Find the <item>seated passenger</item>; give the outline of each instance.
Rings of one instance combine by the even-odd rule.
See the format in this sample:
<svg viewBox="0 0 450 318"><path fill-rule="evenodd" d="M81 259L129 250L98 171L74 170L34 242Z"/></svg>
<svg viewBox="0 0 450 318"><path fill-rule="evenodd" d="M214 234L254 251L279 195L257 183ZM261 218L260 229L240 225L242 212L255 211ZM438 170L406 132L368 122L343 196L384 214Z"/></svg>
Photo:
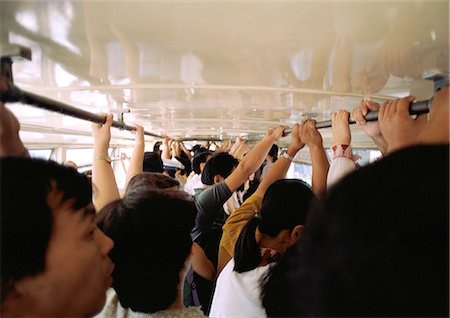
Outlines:
<svg viewBox="0 0 450 318"><path fill-rule="evenodd" d="M111 285L111 276L114 266L108 255L114 243L98 229L95 223L95 210L91 203L92 197L91 186L87 178L74 170L49 161L11 157L0 159L1 173L0 209L1 217L1 317L89 317L100 311L105 302L107 288Z"/></svg>

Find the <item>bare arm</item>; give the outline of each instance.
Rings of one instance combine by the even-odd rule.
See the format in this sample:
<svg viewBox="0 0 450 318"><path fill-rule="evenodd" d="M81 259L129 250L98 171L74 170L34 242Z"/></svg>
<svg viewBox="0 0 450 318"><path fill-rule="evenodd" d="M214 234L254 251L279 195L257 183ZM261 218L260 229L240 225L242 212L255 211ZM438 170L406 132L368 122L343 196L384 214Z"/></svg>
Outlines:
<svg viewBox="0 0 450 318"><path fill-rule="evenodd" d="M92 124L92 134L94 138L94 155L92 167L92 181L95 186L93 199L93 203L97 211L99 211L106 205L120 198L114 174L110 162L104 159L108 158L108 151L111 135L110 130L113 119L112 115L108 113L105 124Z"/></svg>
<svg viewBox="0 0 450 318"><path fill-rule="evenodd" d="M287 172L291 164L291 160L282 156L274 163L274 165L269 170L266 175L262 180L257 189L253 195L263 197L265 193L271 184L278 180L285 178ZM299 150L303 148L305 144L301 142L300 135L299 125L295 124L292 129L291 138L291 142L286 152L289 156L294 157Z"/></svg>
<svg viewBox="0 0 450 318"><path fill-rule="evenodd" d="M194 242L192 246L192 268L194 272L195 272L204 278L211 281L215 278L216 271L213 264L207 257L203 250L198 244Z"/></svg>
<svg viewBox="0 0 450 318"><path fill-rule="evenodd" d="M325 151L323 147L323 143L322 138L320 134L316 128L316 120L308 120L301 125L301 141L306 144L309 148L311 157L312 165L312 190L315 195L319 197L326 193L326 182L329 166L328 160Z"/></svg>
<svg viewBox="0 0 450 318"><path fill-rule="evenodd" d="M144 135L144 130L142 126L136 124L135 141L135 146L133 152L126 175L126 180L124 190L126 189L130 180L136 175L143 172L143 164L145 144Z"/></svg>
<svg viewBox="0 0 450 318"><path fill-rule="evenodd" d="M186 155L189 160L192 160L192 156L190 151L186 148L183 142L179 142L180 146L180 148Z"/></svg>
<svg viewBox="0 0 450 318"><path fill-rule="evenodd" d="M264 139L257 143L253 149L249 151L247 155L241 160L239 164L229 177L225 178L225 183L226 183L231 192L233 192L254 172L258 169L263 162L267 155L273 143L277 141L282 137L283 131L287 126L281 126L274 129L271 129L264 138Z"/></svg>
<svg viewBox="0 0 450 318"><path fill-rule="evenodd" d="M163 159L171 159L171 150L169 137L168 139L167 137L163 139L163 144L164 146L162 150L161 157Z"/></svg>

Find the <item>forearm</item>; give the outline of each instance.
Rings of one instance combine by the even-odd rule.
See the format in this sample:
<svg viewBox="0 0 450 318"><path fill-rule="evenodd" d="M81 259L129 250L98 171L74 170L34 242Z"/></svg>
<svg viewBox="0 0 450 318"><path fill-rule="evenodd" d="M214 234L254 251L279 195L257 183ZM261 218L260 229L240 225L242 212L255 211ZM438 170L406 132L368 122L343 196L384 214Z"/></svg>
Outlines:
<svg viewBox="0 0 450 318"><path fill-rule="evenodd" d="M128 169L126 175L126 181L125 185L124 190L126 189L130 180L136 175L143 172L143 164L144 154L145 144L143 143L137 143L135 146L132 156L130 160Z"/></svg>
<svg viewBox="0 0 450 318"><path fill-rule="evenodd" d="M97 212L101 210L105 206L110 203L120 198L114 174L110 163L104 159L108 158L108 154L107 149L103 149L94 149L94 158L92 166L92 183L94 184L93 203L95 207Z"/></svg>
<svg viewBox="0 0 450 318"><path fill-rule="evenodd" d="M260 197L263 197L269 186L278 180L285 178L287 172L291 164L291 160L284 157L280 157L268 171L264 178L262 180L260 184L254 194ZM289 156L294 157L300 149L300 148L289 146L286 152Z"/></svg>
<svg viewBox="0 0 450 318"><path fill-rule="evenodd" d="M309 146L312 164L312 190L315 195L319 197L325 194L326 190L327 176L329 168L329 163L324 149L322 145L311 145Z"/></svg>

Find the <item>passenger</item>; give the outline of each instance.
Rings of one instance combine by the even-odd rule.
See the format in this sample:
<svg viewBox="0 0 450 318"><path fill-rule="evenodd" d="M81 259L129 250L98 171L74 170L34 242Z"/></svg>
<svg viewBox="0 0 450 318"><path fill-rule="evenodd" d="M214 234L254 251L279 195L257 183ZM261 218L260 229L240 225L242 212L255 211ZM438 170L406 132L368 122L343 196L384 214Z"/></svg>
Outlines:
<svg viewBox="0 0 450 318"><path fill-rule="evenodd" d="M119 200L117 192L114 197L98 185L97 201L106 204L99 213L98 221L102 229L117 242L117 248L110 254L117 260L119 265L113 275L115 279L114 287L115 291L110 290L107 305L101 315L103 317L126 315L133 315L135 310L150 313L170 308L178 310L165 313L171 315L181 315L192 314L196 316L200 313L199 309L183 309L183 284L186 273L190 267L191 257L193 269L208 280L215 276L215 269L198 246L193 246L190 236L196 212L194 203L188 200L185 193L177 190L179 184L176 180L162 174L152 173L139 173L131 178L123 199ZM95 148L100 157L109 147L112 118L109 114L104 125L93 124L92 128L95 141ZM112 170L107 160L99 159L100 163L94 162L94 171L99 168L108 173L95 175L94 183L104 186L116 185ZM133 159L129 162L135 165L128 170L138 172L139 163ZM139 150L143 152L142 148L136 147L133 155L140 157ZM163 293L154 297L149 297L155 292ZM133 257L124 257L130 253ZM137 140L141 138L138 132ZM164 288L169 291L164 294Z"/></svg>
<svg viewBox="0 0 450 318"><path fill-rule="evenodd" d="M177 317L203 317L200 309L196 307L185 308L183 304L183 285L185 276L190 266L191 259L192 241L190 233L194 225L196 212L194 203L188 199L188 195L180 191L143 190L131 193L122 200L113 202L105 207L99 214L98 223L100 228L115 241L116 246L111 254L112 259L117 263L113 275L113 290L109 290L107 303L99 317L140 317L145 314L150 317L156 316Z"/></svg>
<svg viewBox="0 0 450 318"><path fill-rule="evenodd" d="M270 279L264 288L264 306L268 315L277 316L448 316L449 312L449 148L448 87L435 95L430 112L430 118L416 140L411 140L421 122L411 118L407 110L411 99L407 98L388 104L381 116L380 128L389 147L390 155L349 175L333 187L325 201L320 205L314 207L310 213L300 240L272 270ZM395 125L383 131L383 125L388 123ZM422 145L405 148L412 143L418 143Z"/></svg>
<svg viewBox="0 0 450 318"><path fill-rule="evenodd" d="M223 234L219 252L220 262L227 262L218 278L209 316L216 317L249 316L255 317L266 316L262 305L259 285L261 279L281 254L296 242L302 230L307 211L311 200L314 196L309 186L299 180L283 180L294 156L305 145L301 140L301 127L294 125L292 133L292 140L286 154L277 160L259 186L255 193L238 209L231 214L223 228Z"/></svg>
<svg viewBox="0 0 450 318"><path fill-rule="evenodd" d="M196 220L196 224L192 232L192 237L204 250L208 258L217 266L217 257L219 244L222 233L222 227L227 216L224 210L223 205L232 195L262 163L266 156L272 144L281 138L283 130L287 127L281 126L269 131L263 140L258 143L241 161L235 168L237 161L234 157L226 153L220 153L214 156L208 161L202 174L202 181L205 185L209 183L213 185L199 193L196 198L197 215ZM200 300L206 315L209 311L210 299L212 295L212 286L200 280L196 282L199 289Z"/></svg>
<svg viewBox="0 0 450 318"><path fill-rule="evenodd" d="M95 223L95 210L91 203L92 197L91 185L86 177L69 168L64 167L53 162L33 159L11 157L0 159L1 173L0 209L1 217L1 317L89 317L100 311L105 302L107 289L111 284L111 274L114 266L108 255L114 243L98 229Z"/></svg>
<svg viewBox="0 0 450 318"><path fill-rule="evenodd" d="M201 152L199 151L195 154L192 160L192 164L193 170L187 179L186 183L184 186L184 191L194 196L199 189L203 189L204 185L201 181L201 175L205 166L207 161L211 158L211 153L205 149L205 150Z"/></svg>

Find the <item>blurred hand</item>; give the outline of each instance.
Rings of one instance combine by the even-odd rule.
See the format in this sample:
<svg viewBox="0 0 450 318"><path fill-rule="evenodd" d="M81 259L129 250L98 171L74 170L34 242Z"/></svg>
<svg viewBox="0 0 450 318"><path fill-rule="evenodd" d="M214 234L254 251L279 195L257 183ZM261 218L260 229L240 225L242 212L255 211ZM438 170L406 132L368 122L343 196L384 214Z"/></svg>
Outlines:
<svg viewBox="0 0 450 318"><path fill-rule="evenodd" d="M411 96L407 97L390 102L385 103L380 109L378 119L380 128L382 135L386 142L388 147L387 152L391 153L396 150L415 144L418 136L427 121L427 115L423 114L414 119L409 115L409 108L410 104L415 98Z"/></svg>
<svg viewBox="0 0 450 318"><path fill-rule="evenodd" d="M359 108L353 109L351 116L352 119L361 126L366 135L372 138L381 136L381 132L379 126L379 122L375 121L367 122L364 117L370 112L375 111L379 111L380 105L372 101L368 101L362 100L360 104Z"/></svg>
<svg viewBox="0 0 450 318"><path fill-rule="evenodd" d="M99 116L105 116L106 120L104 124L97 124L95 123L91 125L92 134L94 138L94 151L98 153L98 154L107 155L111 137L111 133L110 131L113 120L113 115L111 114L100 113Z"/></svg>
<svg viewBox="0 0 450 318"><path fill-rule="evenodd" d="M332 114L332 126L333 140L334 144L350 145L351 140L351 136L349 124L349 118L350 114L347 110L340 110Z"/></svg>
<svg viewBox="0 0 450 318"><path fill-rule="evenodd" d="M136 124L135 127L136 127L135 136L135 144L144 144L144 128L141 126Z"/></svg>
<svg viewBox="0 0 450 318"><path fill-rule="evenodd" d="M286 126L278 126L280 127L273 128L268 131L266 135L266 138L269 138L273 140L273 141L277 141L281 138L283 137L283 133L284 129L289 128Z"/></svg>
<svg viewBox="0 0 450 318"><path fill-rule="evenodd" d="M314 120L308 120L301 124L299 128L302 130L300 131L301 141L309 147L320 146L322 146L323 143L321 134L319 132L316 127L316 121Z"/></svg>
<svg viewBox="0 0 450 318"><path fill-rule="evenodd" d="M303 148L305 145L301 140L301 131L300 126L299 124L295 124L294 126L293 124L291 135L291 143L289 147L296 151L297 151Z"/></svg>

